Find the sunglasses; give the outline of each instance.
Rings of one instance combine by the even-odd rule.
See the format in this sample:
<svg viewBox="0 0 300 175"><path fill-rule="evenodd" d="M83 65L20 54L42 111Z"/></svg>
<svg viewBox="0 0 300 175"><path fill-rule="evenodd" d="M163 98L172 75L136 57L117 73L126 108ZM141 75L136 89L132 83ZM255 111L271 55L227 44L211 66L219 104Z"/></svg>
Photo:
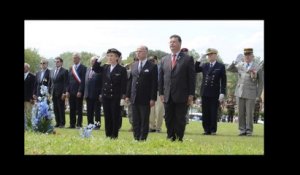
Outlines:
<svg viewBox="0 0 300 175"><path fill-rule="evenodd" d="M43 62L44 63L39 63L42 64L47 64Z"/></svg>

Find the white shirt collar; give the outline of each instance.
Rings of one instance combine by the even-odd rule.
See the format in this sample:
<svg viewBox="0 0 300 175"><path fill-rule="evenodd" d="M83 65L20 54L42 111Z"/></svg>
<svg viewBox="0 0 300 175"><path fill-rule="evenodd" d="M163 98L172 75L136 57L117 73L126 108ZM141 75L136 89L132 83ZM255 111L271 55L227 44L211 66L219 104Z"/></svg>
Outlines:
<svg viewBox="0 0 300 175"><path fill-rule="evenodd" d="M245 62L244 67L247 68L247 64L249 64L248 70L252 65L253 63L253 61L252 61L250 62L249 63Z"/></svg>
<svg viewBox="0 0 300 175"><path fill-rule="evenodd" d="M208 63L213 65L211 66L214 66L216 62L216 61L212 62L210 62Z"/></svg>
<svg viewBox="0 0 300 175"><path fill-rule="evenodd" d="M112 71L116 66L118 64L112 65L111 63L110 68L110 72L112 72Z"/></svg>
<svg viewBox="0 0 300 175"><path fill-rule="evenodd" d="M178 54L179 56L180 51L179 51L175 53L176 55L176 61L178 58ZM171 53L171 58L172 58L174 53Z"/></svg>
<svg viewBox="0 0 300 175"><path fill-rule="evenodd" d="M142 61L139 61L139 66L142 62L142 68L144 66L147 60L147 58Z"/></svg>
<svg viewBox="0 0 300 175"><path fill-rule="evenodd" d="M24 81L26 79L29 73L29 71L25 73L24 74Z"/></svg>

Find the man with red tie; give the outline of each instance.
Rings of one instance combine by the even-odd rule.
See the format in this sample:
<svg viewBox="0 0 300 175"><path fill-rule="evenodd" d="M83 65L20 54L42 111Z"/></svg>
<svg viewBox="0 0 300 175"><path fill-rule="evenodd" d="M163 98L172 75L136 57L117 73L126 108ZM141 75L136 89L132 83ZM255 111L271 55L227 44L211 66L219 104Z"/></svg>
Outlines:
<svg viewBox="0 0 300 175"><path fill-rule="evenodd" d="M161 101L164 103L165 109L165 121L167 129L167 139L174 141L176 140L183 141L183 138L186 124L186 120L185 116L187 112L188 106L192 104L193 99L195 92L195 75L194 60L189 56L181 52L180 53L181 45L182 41L180 36L176 35L172 35L169 42L171 53L162 58L161 65L159 71L159 92Z"/></svg>

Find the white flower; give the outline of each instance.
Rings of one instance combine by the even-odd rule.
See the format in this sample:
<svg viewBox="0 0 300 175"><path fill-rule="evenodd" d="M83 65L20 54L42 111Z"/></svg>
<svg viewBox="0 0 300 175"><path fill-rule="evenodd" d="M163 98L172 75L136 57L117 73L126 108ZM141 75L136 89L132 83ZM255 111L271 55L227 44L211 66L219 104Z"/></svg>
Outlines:
<svg viewBox="0 0 300 175"><path fill-rule="evenodd" d="M38 97L38 101L41 101L43 99L40 97Z"/></svg>

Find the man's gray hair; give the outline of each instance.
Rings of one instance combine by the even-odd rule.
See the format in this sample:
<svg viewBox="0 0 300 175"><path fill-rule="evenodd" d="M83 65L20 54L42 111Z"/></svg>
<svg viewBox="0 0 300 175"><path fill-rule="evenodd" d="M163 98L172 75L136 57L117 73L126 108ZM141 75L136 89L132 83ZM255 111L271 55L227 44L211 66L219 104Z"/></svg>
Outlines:
<svg viewBox="0 0 300 175"><path fill-rule="evenodd" d="M73 53L73 57L78 57L80 59L81 58L81 54L79 53Z"/></svg>
<svg viewBox="0 0 300 175"><path fill-rule="evenodd" d="M29 68L30 68L30 65L28 63L24 63L25 66Z"/></svg>

